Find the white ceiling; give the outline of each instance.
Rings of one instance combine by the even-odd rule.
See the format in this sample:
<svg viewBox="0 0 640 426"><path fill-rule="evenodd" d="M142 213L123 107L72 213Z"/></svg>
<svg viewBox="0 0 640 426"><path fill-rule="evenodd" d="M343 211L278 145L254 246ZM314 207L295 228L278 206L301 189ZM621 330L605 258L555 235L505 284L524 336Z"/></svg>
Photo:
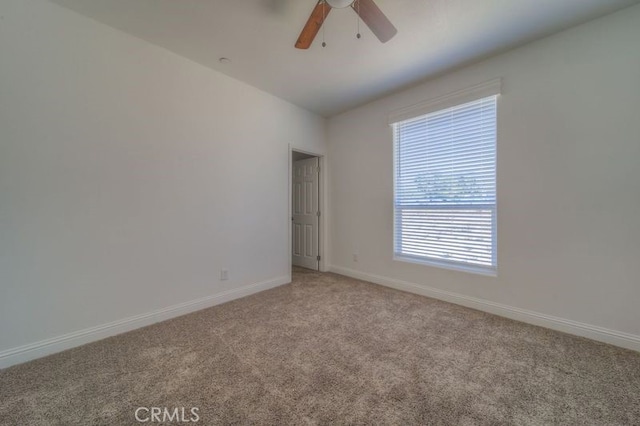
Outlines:
<svg viewBox="0 0 640 426"><path fill-rule="evenodd" d="M398 29L398 34L386 44L381 44L364 24L360 23L362 39L356 39L356 14L350 9L332 10L324 24L327 47L322 48L322 30L309 50L295 49L294 44L317 0L51 0L56 3L157 45L327 117L464 64L469 63L636 3L640 0L376 0L377 4ZM232 63L220 64L219 57L229 57Z"/></svg>

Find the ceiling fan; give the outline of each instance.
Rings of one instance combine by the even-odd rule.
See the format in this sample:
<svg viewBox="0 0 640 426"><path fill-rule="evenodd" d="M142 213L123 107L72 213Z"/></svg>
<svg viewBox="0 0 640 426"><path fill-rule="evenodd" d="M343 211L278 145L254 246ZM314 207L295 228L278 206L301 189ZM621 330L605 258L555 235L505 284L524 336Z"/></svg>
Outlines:
<svg viewBox="0 0 640 426"><path fill-rule="evenodd" d="M362 20L382 43L386 43L397 33L397 29L393 25L378 7L373 0L319 0L312 12L295 45L296 48L303 49L308 49L312 43L328 14L334 8L340 9L350 7L357 13Z"/></svg>

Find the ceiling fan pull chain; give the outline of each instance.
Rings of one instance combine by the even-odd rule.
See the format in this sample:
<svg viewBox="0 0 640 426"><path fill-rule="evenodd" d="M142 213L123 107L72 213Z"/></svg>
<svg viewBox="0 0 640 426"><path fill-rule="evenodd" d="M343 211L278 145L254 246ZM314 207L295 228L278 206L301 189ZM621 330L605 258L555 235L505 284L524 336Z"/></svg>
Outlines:
<svg viewBox="0 0 640 426"><path fill-rule="evenodd" d="M356 38L359 39L361 38L361 34L359 29L360 17L360 0L356 0L357 4L357 13L356 17L357 23L357 31Z"/></svg>
<svg viewBox="0 0 640 426"><path fill-rule="evenodd" d="M322 46L323 48L326 47L325 36L325 29L326 25L322 25ZM324 1L323 4L323 24L326 19L326 1Z"/></svg>

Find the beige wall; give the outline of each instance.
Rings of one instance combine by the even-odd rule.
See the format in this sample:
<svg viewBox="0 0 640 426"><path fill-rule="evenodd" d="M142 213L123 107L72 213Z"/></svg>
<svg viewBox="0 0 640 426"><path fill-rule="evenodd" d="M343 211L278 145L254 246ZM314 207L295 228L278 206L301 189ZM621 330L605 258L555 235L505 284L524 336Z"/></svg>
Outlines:
<svg viewBox="0 0 640 426"><path fill-rule="evenodd" d="M534 322L537 314L556 323L564 323L572 333L585 325L593 338L601 331L614 339L617 334L629 340L629 346L640 348L640 84L640 6L635 6L390 96L335 117L328 124L330 179L331 265L337 271L405 288L431 294L507 315ZM393 213L392 136L386 120L389 112L496 78L503 77L503 92L498 105L498 277L492 278L392 260L392 217ZM353 261L353 252L358 250L358 262Z"/></svg>
<svg viewBox="0 0 640 426"><path fill-rule="evenodd" d="M325 153L325 120L268 94L44 0L3 0L0 4L0 248L0 366L104 336L103 324L111 326L106 332L124 331L118 320L138 318L127 326L138 326L154 319L144 315L171 307L181 306L162 318L204 305L182 306L194 301L213 302L251 284L275 285L286 281L291 269L288 254L288 144L317 153ZM221 268L229 269L229 281L219 281ZM79 331L67 344L59 339ZM53 338L54 346L42 345Z"/></svg>

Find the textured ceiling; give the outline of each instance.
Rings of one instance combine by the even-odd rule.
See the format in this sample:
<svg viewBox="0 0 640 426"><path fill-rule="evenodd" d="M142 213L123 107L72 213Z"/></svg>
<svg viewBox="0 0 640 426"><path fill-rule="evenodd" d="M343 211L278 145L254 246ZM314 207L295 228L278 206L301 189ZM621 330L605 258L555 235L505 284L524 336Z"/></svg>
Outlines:
<svg viewBox="0 0 640 426"><path fill-rule="evenodd" d="M317 0L51 0L84 15L160 46L324 116L331 116L396 90L457 67L631 5L640 0L378 0L377 4L399 30L397 36L384 45L361 23L362 39L356 39L357 15L350 9L332 10L324 24L324 37L328 47L322 48L322 29L309 50L295 50L294 44ZM221 65L219 57L231 58L231 63Z"/></svg>

